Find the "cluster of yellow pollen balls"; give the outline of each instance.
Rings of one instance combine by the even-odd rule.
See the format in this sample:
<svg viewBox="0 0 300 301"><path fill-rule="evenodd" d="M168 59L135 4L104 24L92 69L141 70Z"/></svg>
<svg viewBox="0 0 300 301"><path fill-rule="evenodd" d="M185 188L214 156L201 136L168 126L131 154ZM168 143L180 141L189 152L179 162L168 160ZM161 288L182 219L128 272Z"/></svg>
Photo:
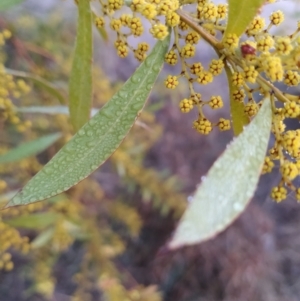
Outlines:
<svg viewBox="0 0 300 301"><path fill-rule="evenodd" d="M179 102L179 109L186 114L195 108L199 111L198 118L193 122L193 126L199 133L207 135L217 126L221 132L231 129L231 119L221 118L215 124L202 112L205 106L215 110L223 107L223 98L219 95L213 95L207 100L197 91L201 86L212 83L215 77L223 73L225 68L230 68L231 74L230 80L233 90L231 94L232 101L241 103L244 107L244 114L250 121L258 112L265 96L270 95L273 113L272 132L273 145L265 159L262 174L271 172L274 166L279 166L282 177L278 185L272 189L271 195L274 200L278 202L286 199L289 189L295 191L297 200L300 201L300 189L292 183L300 173L300 130L287 129L286 119L300 119L300 96L295 92L291 94L286 92L300 85L300 21L296 24L294 32L284 36L271 35L271 29L280 25L284 20L284 15L282 11L275 11L265 18L258 13L249 25L241 39L234 34L223 35L226 28L228 13L228 4L216 4L210 0L99 0L101 7L101 15L95 21L99 28L104 27L107 20L117 36L115 46L120 57L126 57L130 50L139 61L143 61L150 47L148 43L139 43L137 47L132 47L127 40L129 36L140 37L144 32L144 25L146 21L150 22L150 32L154 38L161 40L172 33L173 43L165 57L165 62L172 66L180 64L182 70L176 75L168 75L165 80L165 86L169 89L175 89L179 84L179 80L185 80L189 88L190 95ZM218 56L210 61L206 69L201 62L195 60L197 44L203 39L215 49ZM270 0L264 3L269 4L276 1Z"/></svg>

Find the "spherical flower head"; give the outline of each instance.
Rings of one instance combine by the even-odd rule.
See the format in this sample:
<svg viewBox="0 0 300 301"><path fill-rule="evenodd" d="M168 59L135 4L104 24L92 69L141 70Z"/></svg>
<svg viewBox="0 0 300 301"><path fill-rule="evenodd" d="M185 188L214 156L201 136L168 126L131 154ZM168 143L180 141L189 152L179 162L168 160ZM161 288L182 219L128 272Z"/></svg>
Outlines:
<svg viewBox="0 0 300 301"><path fill-rule="evenodd" d="M165 86L169 89L175 89L178 85L179 81L178 83L178 79L177 76L168 75L165 81Z"/></svg>
<svg viewBox="0 0 300 301"><path fill-rule="evenodd" d="M180 20L179 27L180 30L184 31L189 29L189 27L184 21Z"/></svg>
<svg viewBox="0 0 300 301"><path fill-rule="evenodd" d="M222 118L220 118L218 124L219 130L221 131L225 131L230 129L231 128L230 121L230 120Z"/></svg>
<svg viewBox="0 0 300 301"><path fill-rule="evenodd" d="M166 36L167 37L169 33L168 34L168 29L165 25L161 24L154 24L150 30L150 32L153 36L155 38L159 40L164 40Z"/></svg>
<svg viewBox="0 0 300 301"><path fill-rule="evenodd" d="M300 108L298 104L294 101L289 101L291 102L286 102L284 108L283 113L285 117L291 118L295 118L299 116L300 112Z"/></svg>
<svg viewBox="0 0 300 301"><path fill-rule="evenodd" d="M213 80L213 76L211 72L205 70L201 71L198 75L197 73L198 76L197 81L200 85L201 84L205 85L211 83Z"/></svg>
<svg viewBox="0 0 300 301"><path fill-rule="evenodd" d="M228 5L226 4L218 4L217 7L217 18L220 20L222 20L226 18L227 16Z"/></svg>
<svg viewBox="0 0 300 301"><path fill-rule="evenodd" d="M120 20L118 19L112 19L110 23L110 27L114 30L116 31L120 31L122 24Z"/></svg>
<svg viewBox="0 0 300 301"><path fill-rule="evenodd" d="M213 3L206 3L203 5L198 5L197 9L198 11L198 19L214 21L217 18L218 14L218 7Z"/></svg>
<svg viewBox="0 0 300 301"><path fill-rule="evenodd" d="M297 133L297 132L292 130L290 131L285 132L282 138L282 142L283 146L288 153L293 157L296 158L299 156L300 142L300 137Z"/></svg>
<svg viewBox="0 0 300 301"><path fill-rule="evenodd" d="M286 199L287 195L287 189L281 186L277 186L273 187L273 188L271 192L271 196L276 202L280 202Z"/></svg>
<svg viewBox="0 0 300 301"><path fill-rule="evenodd" d="M193 63L190 67L190 70L192 74L199 75L204 69L204 68L200 62L195 62L197 63Z"/></svg>
<svg viewBox="0 0 300 301"><path fill-rule="evenodd" d="M137 60L141 62L144 61L147 56L145 52L141 50L137 49L132 52L134 52L134 56Z"/></svg>
<svg viewBox="0 0 300 301"><path fill-rule="evenodd" d="M94 19L96 20L94 21L97 28L102 28L105 24L104 18L102 17L98 17Z"/></svg>
<svg viewBox="0 0 300 301"><path fill-rule="evenodd" d="M282 175L285 180L290 181L294 180L298 175L298 169L296 163L291 162L287 161L283 163L280 168L280 171Z"/></svg>
<svg viewBox="0 0 300 301"><path fill-rule="evenodd" d="M179 1L177 0L161 0L160 4L158 6L158 10L160 15L167 15L168 12L172 11L176 11L179 7Z"/></svg>
<svg viewBox="0 0 300 301"><path fill-rule="evenodd" d="M266 52L273 48L274 46L274 39L269 35L262 35L264 36L259 36L257 39L257 48L259 51Z"/></svg>
<svg viewBox="0 0 300 301"><path fill-rule="evenodd" d="M165 56L165 62L171 65L176 65L178 61L178 57L174 50L172 48Z"/></svg>
<svg viewBox="0 0 300 301"><path fill-rule="evenodd" d="M119 9L123 6L124 2L123 0L108 0L108 6L110 10L114 11Z"/></svg>
<svg viewBox="0 0 300 301"><path fill-rule="evenodd" d="M146 18L150 20L152 20L157 16L157 12L158 13L155 5L150 3L147 3L143 5L141 9L141 14Z"/></svg>
<svg viewBox="0 0 300 301"><path fill-rule="evenodd" d="M180 19L179 15L175 12L173 11L171 11L167 13L166 18L166 24L171 27L175 27L176 26L180 23Z"/></svg>
<svg viewBox="0 0 300 301"><path fill-rule="evenodd" d="M142 34L144 30L142 23L140 18L136 17L135 17L131 18L131 19L128 27L130 28L132 33L134 36L138 36L142 35Z"/></svg>
<svg viewBox="0 0 300 301"><path fill-rule="evenodd" d="M238 90L234 90L232 93L233 100L238 101L236 102L241 102L241 103L243 102L246 95L244 90L242 89L236 89Z"/></svg>
<svg viewBox="0 0 300 301"><path fill-rule="evenodd" d="M188 99L184 98L186 99L181 100L179 104L179 105L181 112L186 113L190 112L193 108L193 101L190 99Z"/></svg>
<svg viewBox="0 0 300 301"><path fill-rule="evenodd" d="M265 26L265 19L260 16L256 16L252 22L249 25L246 31L246 34L250 36L251 35L255 35L262 31Z"/></svg>
<svg viewBox="0 0 300 301"><path fill-rule="evenodd" d="M223 43L224 47L228 49L231 52L233 52L238 46L239 39L237 35L235 34L228 34L223 41Z"/></svg>
<svg viewBox="0 0 300 301"><path fill-rule="evenodd" d="M289 86L298 86L300 83L300 76L298 72L290 70L288 70L284 76L284 83Z"/></svg>
<svg viewBox="0 0 300 301"><path fill-rule="evenodd" d="M142 43L138 43L137 49L143 52L147 52L148 51L150 46L149 45L147 42L140 42Z"/></svg>
<svg viewBox="0 0 300 301"><path fill-rule="evenodd" d="M277 81L283 81L284 71L280 57L267 55L262 55L260 59L261 60L261 64L263 68L264 71L269 79L274 82Z"/></svg>
<svg viewBox="0 0 300 301"><path fill-rule="evenodd" d="M243 73L239 72L234 72L232 75L232 82L233 86L238 87L242 86L244 84L244 80Z"/></svg>
<svg viewBox="0 0 300 301"><path fill-rule="evenodd" d="M291 43L291 39L288 37L278 37L276 40L275 48L278 54L281 55L286 55L290 54L293 49L293 47Z"/></svg>
<svg viewBox="0 0 300 301"><path fill-rule="evenodd" d="M258 72L256 71L254 66L245 66L243 70L242 77L243 75L243 77L247 82L254 83L256 82L256 79L258 75Z"/></svg>
<svg viewBox="0 0 300 301"><path fill-rule="evenodd" d="M283 22L284 20L284 15L282 11L278 10L278 11L272 13L269 18L271 23L276 26L277 26Z"/></svg>
<svg viewBox="0 0 300 301"><path fill-rule="evenodd" d="M134 12L141 12L142 8L144 4L144 0L132 0L131 2L130 9Z"/></svg>
<svg viewBox="0 0 300 301"><path fill-rule="evenodd" d="M215 76L216 76L222 73L224 66L224 64L222 60L218 59L214 59L210 62L209 67L209 71Z"/></svg>
<svg viewBox="0 0 300 301"><path fill-rule="evenodd" d="M266 156L264 162L264 164L262 170L262 174L270 173L272 170L274 166L274 163L269 156Z"/></svg>
<svg viewBox="0 0 300 301"><path fill-rule="evenodd" d="M191 44L197 44L200 39L200 38L199 34L193 31L189 33L188 33L185 38L185 42Z"/></svg>
<svg viewBox="0 0 300 301"><path fill-rule="evenodd" d="M258 110L258 107L256 103L254 102L249 102L245 105L244 110L245 114L250 117L252 117L257 114Z"/></svg>
<svg viewBox="0 0 300 301"><path fill-rule="evenodd" d="M124 45L121 45L117 47L117 53L119 57L124 58L128 56L128 47Z"/></svg>
<svg viewBox="0 0 300 301"><path fill-rule="evenodd" d="M132 19L132 15L128 14L122 14L119 19L120 19L121 22L123 26L129 26L131 19Z"/></svg>
<svg viewBox="0 0 300 301"><path fill-rule="evenodd" d="M184 45L182 48L180 53L181 57L186 58L190 58L194 56L196 51L196 49L194 45L187 43L189 44Z"/></svg>
<svg viewBox="0 0 300 301"><path fill-rule="evenodd" d="M208 134L212 131L212 126L211 122L207 119L205 118L199 117L199 119L195 120L193 124L193 126L199 133L207 135Z"/></svg>
<svg viewBox="0 0 300 301"><path fill-rule="evenodd" d="M223 107L223 102L221 96L212 96L209 102L208 101L209 106L213 109L218 109Z"/></svg>

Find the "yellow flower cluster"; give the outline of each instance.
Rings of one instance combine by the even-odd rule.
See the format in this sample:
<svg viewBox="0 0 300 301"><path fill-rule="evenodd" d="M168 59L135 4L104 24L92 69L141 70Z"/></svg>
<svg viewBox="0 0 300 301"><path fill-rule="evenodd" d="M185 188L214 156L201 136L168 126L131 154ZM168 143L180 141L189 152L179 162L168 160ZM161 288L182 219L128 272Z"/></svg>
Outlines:
<svg viewBox="0 0 300 301"><path fill-rule="evenodd" d="M15 129L19 132L23 132L32 126L30 120L24 121L21 120L14 109L13 100L19 98L24 95L29 93L31 90L30 86L26 84L23 79L16 79L11 75L7 73L3 64L0 59L0 121L4 122L8 125L13 125ZM11 31L5 30L0 33L0 51L5 44L7 39L11 39Z"/></svg>
<svg viewBox="0 0 300 301"><path fill-rule="evenodd" d="M22 237L17 230L0 220L0 270L9 271L13 269L14 265L12 259L12 257L9 251L12 249L18 250L20 252L24 254L27 254L30 248L29 240L28 237Z"/></svg>
<svg viewBox="0 0 300 301"><path fill-rule="evenodd" d="M127 41L130 36L139 37L144 33L144 28L143 19L145 19L149 22L151 27L149 31L155 39L162 40L169 34L168 26L171 27L179 26L180 19L176 11L179 7L179 0L133 0L129 1L119 0L108 0L108 4L103 1L99 1L101 6L100 13L94 20L95 24L98 28L104 28L106 23L109 23L111 29L116 32L117 38L122 44L119 43L115 44L118 56L122 58L127 57L130 49L139 61L143 61L146 57L146 53L149 47L142 53L136 51ZM130 13L124 13L122 12L129 9ZM197 37L191 37L193 41Z"/></svg>

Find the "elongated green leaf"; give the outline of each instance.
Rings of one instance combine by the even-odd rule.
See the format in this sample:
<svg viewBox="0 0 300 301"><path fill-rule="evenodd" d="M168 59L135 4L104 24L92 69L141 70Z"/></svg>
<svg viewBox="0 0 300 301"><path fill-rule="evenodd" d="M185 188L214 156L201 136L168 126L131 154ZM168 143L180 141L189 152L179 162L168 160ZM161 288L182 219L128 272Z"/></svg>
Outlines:
<svg viewBox="0 0 300 301"><path fill-rule="evenodd" d="M215 163L209 171L207 177L203 179L201 184L197 189L191 204L187 209L182 218L169 245L170 248L176 248L185 245L189 245L198 243L210 238L226 228L235 219L243 212L254 193L257 185L267 148L271 127L271 107L269 98L265 100L258 114L246 129L231 144Z"/></svg>
<svg viewBox="0 0 300 301"><path fill-rule="evenodd" d="M15 5L19 4L25 0L0 0L0 11L3 11L12 7Z"/></svg>
<svg viewBox="0 0 300 301"><path fill-rule="evenodd" d="M227 27L225 31L224 37L226 37L229 33L238 35L238 37L244 33L247 27L253 19L258 12L259 8L264 4L265 0L228 0L228 11L229 9Z"/></svg>
<svg viewBox="0 0 300 301"><path fill-rule="evenodd" d="M26 204L45 199L67 190L89 175L113 153L127 134L136 119L138 114L142 109L156 79L160 71L164 61L164 56L167 51L169 43L169 38L163 41L159 41L154 48L151 53L131 77L103 108L86 124L77 132L74 136L54 157L6 206Z"/></svg>
<svg viewBox="0 0 300 301"><path fill-rule="evenodd" d="M14 227L17 227L27 229L43 229L47 227L55 222L59 216L56 213L52 212L41 212L43 213L38 213L27 215L17 217L6 220L5 219L5 223L10 225Z"/></svg>
<svg viewBox="0 0 300 301"><path fill-rule="evenodd" d="M23 159L27 157L35 155L45 150L46 149L61 137L61 133L54 133L37 139L29 142L26 142L15 148L2 155L0 155L0 164L2 163L6 163L18 161Z"/></svg>
<svg viewBox="0 0 300 301"><path fill-rule="evenodd" d="M243 130L246 125L249 124L249 117L245 114L244 109L244 104L234 100L233 97L233 93L236 88L233 86L232 81L232 74L228 66L226 65L225 64L225 69L227 77L229 89L230 103L230 108L232 123L233 131L235 136L238 136Z"/></svg>
<svg viewBox="0 0 300 301"><path fill-rule="evenodd" d="M78 0L78 13L79 13L77 29L77 34L74 57L69 83L69 105L71 122L75 130L76 131L86 123L90 116L90 110L92 102L92 16L90 6L90 1L82 0Z"/></svg>
<svg viewBox="0 0 300 301"><path fill-rule="evenodd" d="M27 107L15 107L14 109L18 112L27 113L31 113L46 114L53 115L60 114L69 115L69 110L67 106L31 106ZM100 109L92 108L91 111L91 116L94 116L99 110Z"/></svg>
<svg viewBox="0 0 300 301"><path fill-rule="evenodd" d="M36 84L36 85L45 90L50 94L57 98L61 104L65 104L66 100L64 96L63 96L55 85L47 81L36 75L25 72L9 69L5 69L5 73L10 74L14 76L24 78L30 80Z"/></svg>

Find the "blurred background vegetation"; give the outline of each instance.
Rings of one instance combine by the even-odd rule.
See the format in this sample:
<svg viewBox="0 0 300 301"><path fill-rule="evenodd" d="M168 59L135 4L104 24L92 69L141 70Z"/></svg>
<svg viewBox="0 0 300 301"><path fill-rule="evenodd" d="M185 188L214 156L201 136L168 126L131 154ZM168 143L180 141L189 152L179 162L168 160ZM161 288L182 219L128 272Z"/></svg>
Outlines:
<svg viewBox="0 0 300 301"><path fill-rule="evenodd" d="M232 133L222 134L215 132L208 137L202 137L191 129L191 117L181 114L178 108L181 91L166 92L159 80L146 108L119 149L99 170L67 192L46 201L0 211L0 300L11 301L39 300L72 301L106 300L113 301L236 301L298 301L300 293L300 206L290 197L286 203L274 204L268 197L269 189L276 181L276 172L263 178L254 200L243 215L228 229L216 238L200 245L172 252L166 251L164 247L198 182L231 139ZM13 162L0 162L0 202L4 203L36 173L72 136L68 118L63 110L72 60L72 52L75 38L76 8L72 1L59 1L56 5L39 7L32 1L0 14L0 59L2 67L0 75L0 155L24 143L54 133L61 133L61 137L47 149L36 155ZM123 61L117 59L109 40L105 42L95 29L94 98L93 108L100 108L114 94L138 64L130 57ZM37 76L49 82L60 94L55 93L38 80ZM21 112L26 107L32 107L31 112ZM220 86L225 85L225 78Z"/></svg>

